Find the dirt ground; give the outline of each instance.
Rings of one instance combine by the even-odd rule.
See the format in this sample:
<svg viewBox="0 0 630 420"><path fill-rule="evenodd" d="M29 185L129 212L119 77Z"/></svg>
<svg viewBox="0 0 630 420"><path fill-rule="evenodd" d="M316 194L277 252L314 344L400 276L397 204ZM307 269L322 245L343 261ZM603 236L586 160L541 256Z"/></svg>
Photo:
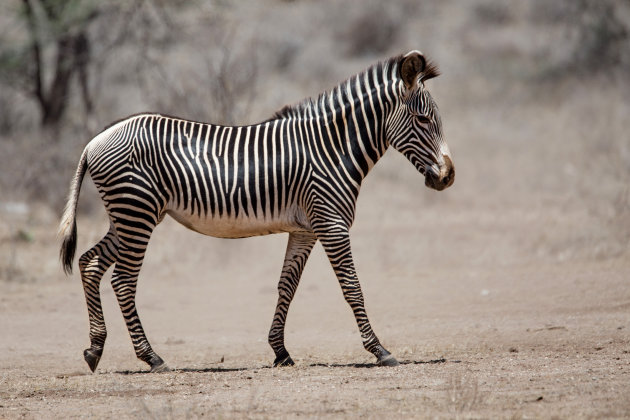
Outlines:
<svg viewBox="0 0 630 420"><path fill-rule="evenodd" d="M395 417L400 418L627 418L630 414L630 314L629 259L624 252L615 257L566 257L577 252L570 246L550 256L545 234L551 233L556 208L528 209L518 206L494 213L482 208L461 210L463 203L456 192L432 193L422 186L398 185L385 176L405 160L396 155L387 155L381 175L366 183L353 232L353 249L372 324L384 345L402 362L395 368L375 367L373 357L363 350L356 326L319 244L312 254L287 322L287 347L298 365L288 368L270 368L273 355L265 340L276 300L275 286L282 262L285 235L238 240L221 240L194 234L168 219L156 230L140 280L138 295L139 311L152 346L174 370L154 375L135 356L108 280L101 285L109 336L101 363L93 375L83 361L82 351L88 344L87 314L78 275L64 278L57 264L53 214L30 233L41 240L18 246L16 261L33 267L16 280L0 282L0 418L148 417L161 418ZM79 250L87 249L107 229L105 220L79 218ZM568 228L581 225L581 211L562 213ZM387 214L387 200L401 210L395 216ZM400 176L413 181L417 175L411 167Z"/></svg>

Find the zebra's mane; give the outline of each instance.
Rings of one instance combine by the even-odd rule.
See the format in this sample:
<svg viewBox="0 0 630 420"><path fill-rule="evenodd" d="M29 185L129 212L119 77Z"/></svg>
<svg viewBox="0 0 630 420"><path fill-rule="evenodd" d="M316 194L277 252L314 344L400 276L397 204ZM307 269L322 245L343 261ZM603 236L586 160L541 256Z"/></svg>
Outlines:
<svg viewBox="0 0 630 420"><path fill-rule="evenodd" d="M290 105L286 105L274 113L267 121L272 121L278 119L303 116L305 112L322 106L327 102L330 97L335 95L340 89L343 93L345 86L352 85L356 82L357 78L363 78L367 73L381 75L385 71L391 69L398 61L399 57L394 57L384 61L380 61L361 72L352 76L334 87L318 95L316 99L308 97L297 103Z"/></svg>
<svg viewBox="0 0 630 420"><path fill-rule="evenodd" d="M331 96L335 95L337 91L344 91L346 86L355 84L357 79L363 79L367 74L380 76L386 72L390 79L398 80L399 76L397 71L392 77L392 70L396 69L404 55L399 55L390 58L384 61L380 61L361 72L352 76L331 89L322 93L315 99L309 97L293 105L286 105L277 111L268 119L263 122L293 117L297 118L304 115L309 110L313 111L319 108L322 108ZM421 83L432 78L437 77L440 73L438 67L431 61L427 59L424 71L422 73L419 80Z"/></svg>

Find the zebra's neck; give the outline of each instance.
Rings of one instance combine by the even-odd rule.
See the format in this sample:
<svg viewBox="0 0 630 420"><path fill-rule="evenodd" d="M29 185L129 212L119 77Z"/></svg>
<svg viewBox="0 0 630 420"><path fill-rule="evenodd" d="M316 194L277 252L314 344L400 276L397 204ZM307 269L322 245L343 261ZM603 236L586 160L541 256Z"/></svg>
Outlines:
<svg viewBox="0 0 630 420"><path fill-rule="evenodd" d="M272 119L286 119L299 122L311 128L313 133L312 142L313 146L326 152L345 166L355 180L359 184L388 148L385 132L385 122L395 97L394 92L399 82L395 76L395 63L391 60L371 67L340 84L331 90L322 94L316 99L309 98L293 106L286 106L275 114Z"/></svg>

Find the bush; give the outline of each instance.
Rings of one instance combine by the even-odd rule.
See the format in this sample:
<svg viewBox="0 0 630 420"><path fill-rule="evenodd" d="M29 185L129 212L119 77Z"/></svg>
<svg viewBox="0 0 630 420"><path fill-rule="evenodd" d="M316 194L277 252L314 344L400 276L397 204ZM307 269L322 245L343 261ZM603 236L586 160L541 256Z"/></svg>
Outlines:
<svg viewBox="0 0 630 420"><path fill-rule="evenodd" d="M618 69L630 69L630 50L628 46L630 39L630 9L630 3L613 0L564 0L551 2L540 0L533 4L531 19L535 22L564 25L565 38L571 51L567 58L562 61L555 70L559 73L568 70L580 75L599 73L607 73L611 70Z"/></svg>
<svg viewBox="0 0 630 420"><path fill-rule="evenodd" d="M338 32L344 54L351 56L360 56L380 54L386 52L397 40L399 33L399 27L400 23L394 17L391 10L384 3L376 2L370 2L360 9L360 11L357 15L349 17L349 21L340 27L346 28Z"/></svg>

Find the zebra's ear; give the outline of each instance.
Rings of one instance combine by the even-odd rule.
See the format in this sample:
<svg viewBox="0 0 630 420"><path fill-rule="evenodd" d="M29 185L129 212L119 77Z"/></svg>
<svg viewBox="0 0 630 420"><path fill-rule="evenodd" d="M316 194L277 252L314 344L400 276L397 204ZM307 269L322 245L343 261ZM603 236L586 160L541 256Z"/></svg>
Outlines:
<svg viewBox="0 0 630 420"><path fill-rule="evenodd" d="M406 88L409 89L415 88L419 75L423 72L426 65L426 61L423 55L420 51L414 50L404 55L399 62L399 66L400 76L404 83Z"/></svg>

